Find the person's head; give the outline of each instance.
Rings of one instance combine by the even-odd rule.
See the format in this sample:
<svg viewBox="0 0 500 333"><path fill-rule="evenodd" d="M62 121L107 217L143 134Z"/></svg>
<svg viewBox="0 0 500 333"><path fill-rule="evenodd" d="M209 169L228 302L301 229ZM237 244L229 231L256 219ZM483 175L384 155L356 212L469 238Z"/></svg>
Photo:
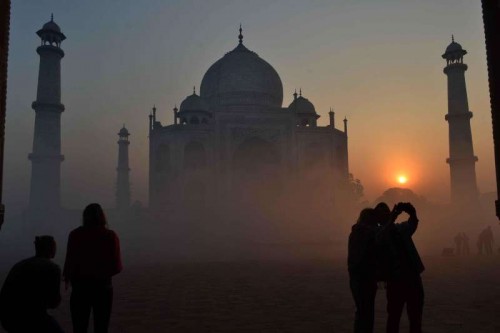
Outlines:
<svg viewBox="0 0 500 333"><path fill-rule="evenodd" d="M374 209L370 208L364 208L360 213L359 217L357 221L357 224L369 226L376 226L377 224L377 217Z"/></svg>
<svg viewBox="0 0 500 333"><path fill-rule="evenodd" d="M35 237L35 243L34 241L35 246L36 256L38 257L51 259L55 257L56 251L56 243L53 237L48 235L42 235L44 236L39 236Z"/></svg>
<svg viewBox="0 0 500 333"><path fill-rule="evenodd" d="M375 210L377 217L378 221L380 224L384 224L388 222L390 218L391 211L388 205L384 202L381 202L376 205L374 210Z"/></svg>
<svg viewBox="0 0 500 333"><path fill-rule="evenodd" d="M84 209L83 214L83 226L86 227L106 227L107 223L105 215L102 208L99 204L95 203L91 203Z"/></svg>

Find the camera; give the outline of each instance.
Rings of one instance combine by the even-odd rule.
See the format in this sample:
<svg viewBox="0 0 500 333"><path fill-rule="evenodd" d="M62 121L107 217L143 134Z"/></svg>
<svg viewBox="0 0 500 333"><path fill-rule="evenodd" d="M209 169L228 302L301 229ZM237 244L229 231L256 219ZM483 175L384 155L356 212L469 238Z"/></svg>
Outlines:
<svg viewBox="0 0 500 333"><path fill-rule="evenodd" d="M404 202L398 202L400 203L396 204L396 209L399 213L404 212L409 213L413 211L414 211L414 207L410 204L412 203Z"/></svg>

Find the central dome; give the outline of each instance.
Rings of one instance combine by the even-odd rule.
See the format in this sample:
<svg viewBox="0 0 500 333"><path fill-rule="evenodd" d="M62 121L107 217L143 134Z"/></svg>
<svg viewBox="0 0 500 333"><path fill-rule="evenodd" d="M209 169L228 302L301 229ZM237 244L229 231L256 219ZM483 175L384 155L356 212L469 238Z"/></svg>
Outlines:
<svg viewBox="0 0 500 333"><path fill-rule="evenodd" d="M240 35L240 43L235 49L229 52L211 66L205 74L201 82L200 93L201 97L209 101L211 106L222 105L256 105L272 107L281 107L283 100L283 88L281 80L278 74L272 66L264 60L259 57L256 53L249 50L242 44L242 36Z"/></svg>

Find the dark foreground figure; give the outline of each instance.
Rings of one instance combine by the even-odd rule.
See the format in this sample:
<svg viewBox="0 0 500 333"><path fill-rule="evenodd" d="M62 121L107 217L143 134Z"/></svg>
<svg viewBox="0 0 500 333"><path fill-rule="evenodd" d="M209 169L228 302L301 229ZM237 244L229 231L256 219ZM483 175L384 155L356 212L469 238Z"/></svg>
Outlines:
<svg viewBox="0 0 500 333"><path fill-rule="evenodd" d="M374 306L377 287L376 274L375 241L377 229L377 216L374 209L367 208L362 210L357 222L352 228L349 238L348 249L348 268L350 280L350 287L356 307L354 327L354 332L358 333L373 332L374 322Z"/></svg>
<svg viewBox="0 0 500 333"><path fill-rule="evenodd" d="M74 333L86 333L88 329L91 310L93 312L94 326L94 333L104 333L108 331L113 299L112 277L122 270L119 241L117 236L113 231L108 229L104 213L100 205L94 203L87 206L83 213L83 226L72 231L69 236L63 275L67 286L71 283L72 291L70 301L70 306Z"/></svg>
<svg viewBox="0 0 500 333"><path fill-rule="evenodd" d="M53 317L47 314L47 309L57 308L61 300L60 291L60 280L61 272L59 266L51 261L56 252L56 243L51 236L36 237L35 244L36 253L35 257L23 260L15 265L9 273L0 292L0 320L4 329L10 333L59 333L63 331Z"/></svg>
<svg viewBox="0 0 500 333"><path fill-rule="evenodd" d="M375 208L379 216L381 229L377 235L377 242L380 246L376 256L381 266L381 274L387 282L387 308L388 314L387 333L395 333L399 332L400 319L405 305L407 310L411 333L421 333L424 298L424 291L420 274L424 271L424 266L412 239L413 235L418 227L418 220L415 208L410 203L400 203L396 205L392 213L386 203L380 203ZM397 216L405 211L409 216L408 222L394 223Z"/></svg>

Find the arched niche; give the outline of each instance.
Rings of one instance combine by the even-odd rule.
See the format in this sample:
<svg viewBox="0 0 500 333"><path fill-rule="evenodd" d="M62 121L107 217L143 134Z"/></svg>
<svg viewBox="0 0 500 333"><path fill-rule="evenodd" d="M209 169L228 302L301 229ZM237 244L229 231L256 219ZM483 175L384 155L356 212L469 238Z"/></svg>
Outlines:
<svg viewBox="0 0 500 333"><path fill-rule="evenodd" d="M168 144L160 144L156 150L156 159L155 168L157 172L166 172L170 170L171 165L170 148Z"/></svg>
<svg viewBox="0 0 500 333"><path fill-rule="evenodd" d="M197 170L206 167L206 152L205 148L203 144L197 141L190 141L184 148L184 157L183 166L185 170Z"/></svg>
<svg viewBox="0 0 500 333"><path fill-rule="evenodd" d="M328 166L329 156L328 146L326 144L319 142L315 142L313 143L309 143L305 148L303 152L304 156L303 157L303 166L307 169L312 169L324 167Z"/></svg>

